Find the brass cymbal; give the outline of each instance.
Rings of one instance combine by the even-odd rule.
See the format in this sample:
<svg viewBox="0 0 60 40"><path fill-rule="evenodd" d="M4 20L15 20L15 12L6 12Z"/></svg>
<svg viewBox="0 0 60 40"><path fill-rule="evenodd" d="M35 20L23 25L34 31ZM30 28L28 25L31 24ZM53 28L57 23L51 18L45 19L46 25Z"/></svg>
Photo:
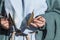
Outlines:
<svg viewBox="0 0 60 40"><path fill-rule="evenodd" d="M34 15L34 11L32 11L32 13L27 23L27 26L28 28L30 24L33 20Z"/></svg>

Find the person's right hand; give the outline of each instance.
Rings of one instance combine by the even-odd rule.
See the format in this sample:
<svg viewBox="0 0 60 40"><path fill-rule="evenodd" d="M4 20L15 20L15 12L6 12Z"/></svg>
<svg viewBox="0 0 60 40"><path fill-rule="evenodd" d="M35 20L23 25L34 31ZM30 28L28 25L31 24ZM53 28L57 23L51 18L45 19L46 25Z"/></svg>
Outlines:
<svg viewBox="0 0 60 40"><path fill-rule="evenodd" d="M46 21L45 22L45 18L41 16L37 16L39 17L34 18L32 23L30 24L33 26L37 28L39 28L40 26L40 28L44 26Z"/></svg>
<svg viewBox="0 0 60 40"><path fill-rule="evenodd" d="M9 29L9 22L7 18L1 18L1 24L3 29Z"/></svg>

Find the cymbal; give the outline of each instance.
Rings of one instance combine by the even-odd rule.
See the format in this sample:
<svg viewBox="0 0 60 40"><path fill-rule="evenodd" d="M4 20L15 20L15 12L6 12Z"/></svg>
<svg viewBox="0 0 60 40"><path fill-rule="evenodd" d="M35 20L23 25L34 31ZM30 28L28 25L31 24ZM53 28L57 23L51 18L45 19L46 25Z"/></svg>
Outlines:
<svg viewBox="0 0 60 40"><path fill-rule="evenodd" d="M30 24L33 20L34 15L34 11L32 11L32 13L27 23L27 26L28 28Z"/></svg>

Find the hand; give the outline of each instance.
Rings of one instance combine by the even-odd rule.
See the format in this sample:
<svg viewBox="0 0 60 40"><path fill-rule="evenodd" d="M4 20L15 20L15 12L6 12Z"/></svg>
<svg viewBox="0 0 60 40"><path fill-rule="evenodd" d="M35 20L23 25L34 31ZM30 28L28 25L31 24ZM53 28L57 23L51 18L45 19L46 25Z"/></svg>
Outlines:
<svg viewBox="0 0 60 40"><path fill-rule="evenodd" d="M1 18L1 24L3 29L9 29L9 23L8 19L4 18Z"/></svg>
<svg viewBox="0 0 60 40"><path fill-rule="evenodd" d="M46 21L44 20L46 19L41 16L36 17L38 18L34 18L33 23L32 21L31 25L37 28L39 27L43 27L44 26Z"/></svg>

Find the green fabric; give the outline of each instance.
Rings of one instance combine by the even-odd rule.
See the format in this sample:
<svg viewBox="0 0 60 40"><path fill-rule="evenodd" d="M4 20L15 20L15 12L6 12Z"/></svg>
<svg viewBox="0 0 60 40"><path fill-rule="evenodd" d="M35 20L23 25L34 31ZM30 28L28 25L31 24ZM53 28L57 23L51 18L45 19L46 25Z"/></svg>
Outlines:
<svg viewBox="0 0 60 40"><path fill-rule="evenodd" d="M47 0L47 6L49 7L47 9L44 15L40 15L43 16L46 19L46 25L44 26L45 28L44 30L41 31L42 32L42 34L40 34L40 31L38 31L38 33L36 35L37 38L35 39L40 40L40 38L41 38L41 40L60 40L60 0ZM40 35L42 35L42 39ZM45 35L44 33L46 33ZM45 30L45 31L44 31ZM44 34L44 35L43 34Z"/></svg>
<svg viewBox="0 0 60 40"><path fill-rule="evenodd" d="M4 0L0 0L0 14L1 12L1 11L3 3Z"/></svg>
<svg viewBox="0 0 60 40"><path fill-rule="evenodd" d="M10 34L9 30L6 30L2 28L1 27L0 25L0 40L9 40L9 36Z"/></svg>
<svg viewBox="0 0 60 40"><path fill-rule="evenodd" d="M2 35L0 35L0 40L9 40L8 36Z"/></svg>

